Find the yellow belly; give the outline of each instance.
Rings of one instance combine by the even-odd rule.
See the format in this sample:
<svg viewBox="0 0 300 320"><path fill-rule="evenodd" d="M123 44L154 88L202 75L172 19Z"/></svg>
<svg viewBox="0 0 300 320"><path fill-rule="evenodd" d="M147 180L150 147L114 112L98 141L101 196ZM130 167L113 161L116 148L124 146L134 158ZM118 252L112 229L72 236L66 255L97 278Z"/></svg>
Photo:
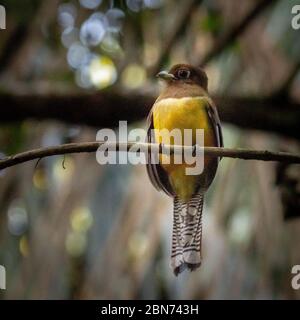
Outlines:
<svg viewBox="0 0 300 320"><path fill-rule="evenodd" d="M153 117L154 129L156 129L155 138L157 142L165 144L177 144L178 142L174 141L173 137L164 133L164 129L171 131L174 129L179 129L184 140L184 129L192 129L192 137L190 145L196 144L196 129L204 129L204 146L215 146L215 136L206 109L207 102L205 98L201 97L187 97L177 99L173 98L164 99L156 103L153 110ZM172 157L168 159L168 155L162 155L160 158L163 168L168 172L170 182L175 192L182 200L186 201L190 199L195 191L198 176L192 175L186 175L185 170L189 165L184 163L182 164L174 164L174 158ZM209 158L205 157L204 162L204 166L208 164Z"/></svg>

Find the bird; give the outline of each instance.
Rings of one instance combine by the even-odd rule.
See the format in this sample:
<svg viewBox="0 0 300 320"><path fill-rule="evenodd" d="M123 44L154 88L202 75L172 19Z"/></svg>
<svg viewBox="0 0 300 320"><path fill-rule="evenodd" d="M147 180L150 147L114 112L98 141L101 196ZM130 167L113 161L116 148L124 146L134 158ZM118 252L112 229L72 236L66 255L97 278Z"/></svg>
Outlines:
<svg viewBox="0 0 300 320"><path fill-rule="evenodd" d="M201 68L186 64L176 64L168 71L161 71L156 76L165 82L165 86L151 108L147 120L147 128L146 143L159 143L160 151L164 144L175 144L173 140L164 134L165 129L170 131L177 128L184 135L184 129L191 129L192 135L192 145L196 147L197 129L204 129L204 146L223 147L223 140L221 124L216 106L208 93L208 78L205 71ZM171 259L171 266L176 276L186 270L193 271L200 267L202 260L201 244L202 240L202 213L205 194L215 177L218 165L221 158L204 155L204 168L201 174L189 175L185 171L190 165L183 161L180 165L170 158L169 163L162 162L164 155L160 154L158 161L153 161L153 153L148 150L146 166L148 175L152 184L157 190L161 190L174 199Z"/></svg>

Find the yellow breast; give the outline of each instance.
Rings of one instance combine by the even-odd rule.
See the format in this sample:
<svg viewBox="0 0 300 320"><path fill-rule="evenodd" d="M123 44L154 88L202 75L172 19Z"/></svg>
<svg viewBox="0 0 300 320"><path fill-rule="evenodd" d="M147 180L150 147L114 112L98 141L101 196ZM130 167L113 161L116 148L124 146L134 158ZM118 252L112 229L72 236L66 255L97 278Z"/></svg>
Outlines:
<svg viewBox="0 0 300 320"><path fill-rule="evenodd" d="M206 108L208 102L205 97L185 97L180 99L170 98L164 99L154 104L153 115L154 128L156 129L156 140L160 143L165 143L167 138L163 133L162 129L166 129L170 131L176 128L180 130L184 137L184 129L192 129L193 144L196 143L196 129L204 129L204 146L213 146L215 142L215 137ZM171 138L170 144L174 143Z"/></svg>
<svg viewBox="0 0 300 320"><path fill-rule="evenodd" d="M175 144L179 142L174 141L173 137L165 134L164 129L171 131L174 129L179 129L184 140L184 129L192 129L192 140L190 144L196 144L196 129L204 129L204 146L215 146L215 136L206 108L208 102L205 97L185 97L183 98L167 98L155 103L153 111L153 121L155 132L155 137L157 142L165 144ZM160 159L163 167L169 174L171 184L175 191L181 198L186 200L190 198L194 192L197 179L197 176L185 175L185 169L188 165L184 163L180 165L174 163L171 159L167 160L167 156L163 155ZM206 164L209 159L205 158L204 165ZM163 164L168 162L170 164Z"/></svg>

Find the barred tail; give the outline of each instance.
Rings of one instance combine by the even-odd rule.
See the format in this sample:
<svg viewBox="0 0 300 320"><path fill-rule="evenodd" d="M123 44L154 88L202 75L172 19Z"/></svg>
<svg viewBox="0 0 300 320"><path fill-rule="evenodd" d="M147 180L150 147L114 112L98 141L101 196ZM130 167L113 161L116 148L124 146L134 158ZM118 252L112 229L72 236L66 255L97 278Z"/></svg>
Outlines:
<svg viewBox="0 0 300 320"><path fill-rule="evenodd" d="M176 196L174 200L173 233L172 238L172 242L171 265L176 276L187 268L192 271L201 266L201 251L202 229L202 217L203 201L204 197L203 194L195 194L192 199L187 202L183 202Z"/></svg>

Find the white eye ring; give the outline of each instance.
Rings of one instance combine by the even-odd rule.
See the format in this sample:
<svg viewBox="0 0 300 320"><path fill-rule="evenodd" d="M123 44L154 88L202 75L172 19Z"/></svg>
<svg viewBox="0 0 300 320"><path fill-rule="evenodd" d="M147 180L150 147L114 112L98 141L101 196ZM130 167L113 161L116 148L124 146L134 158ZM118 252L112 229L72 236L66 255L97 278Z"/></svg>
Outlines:
<svg viewBox="0 0 300 320"><path fill-rule="evenodd" d="M178 74L178 78L183 79L188 79L190 76L190 71L185 69L180 69L182 70L179 70L177 74Z"/></svg>

